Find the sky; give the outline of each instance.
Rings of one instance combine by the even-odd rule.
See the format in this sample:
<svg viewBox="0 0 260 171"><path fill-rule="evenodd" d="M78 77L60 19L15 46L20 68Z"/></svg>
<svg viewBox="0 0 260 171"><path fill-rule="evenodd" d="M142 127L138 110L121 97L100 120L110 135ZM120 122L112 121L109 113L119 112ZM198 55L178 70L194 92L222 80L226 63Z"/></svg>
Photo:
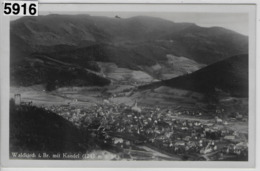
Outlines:
<svg viewBox="0 0 260 171"><path fill-rule="evenodd" d="M226 28L237 32L244 35L248 35L248 14L246 13L210 13L188 12L183 13L167 12L87 12L89 13L83 12L77 12L78 15L79 14L88 14L94 16L100 16L115 17L116 15L121 17L122 18L128 18L136 16L146 16L157 17L161 18L175 22L185 22L194 23L200 26L205 27L210 27L217 26ZM44 12L46 13L42 13L42 15L53 14L65 14L66 13L59 12ZM76 13L70 13L66 12L67 15L68 14L75 15ZM12 18L12 20L16 19L18 18Z"/></svg>

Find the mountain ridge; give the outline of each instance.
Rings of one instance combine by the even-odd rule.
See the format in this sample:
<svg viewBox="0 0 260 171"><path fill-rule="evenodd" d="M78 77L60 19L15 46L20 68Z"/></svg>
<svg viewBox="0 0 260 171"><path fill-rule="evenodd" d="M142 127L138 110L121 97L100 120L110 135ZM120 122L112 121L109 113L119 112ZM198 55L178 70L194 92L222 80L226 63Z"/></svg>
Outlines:
<svg viewBox="0 0 260 171"><path fill-rule="evenodd" d="M217 59L213 59L210 61L199 60L206 64L212 63L227 57L247 51L247 46L243 46L248 44L247 36L244 36L238 33L224 29L212 32L212 30L216 30L216 28L210 28L200 27L192 23L177 23L159 18L149 17L134 17L125 19L120 19L104 17L98 17L87 15L52 15L42 16L33 19L26 17L11 22L11 48L14 46L18 38L19 40L18 44L23 43L25 53L29 54L33 52L41 51L41 46L45 46L51 48L50 46L65 44L63 45L77 46L82 42L87 41L98 44L119 44L122 42L121 47L125 46L123 42L131 42L148 44L151 43L155 44L156 43L161 47L166 48L166 52L175 52L177 56L185 56L197 60L200 58L207 58L211 55L205 55L202 53L210 53L205 49L200 49L196 51L195 47L189 47L197 44L207 46L217 44L216 49L220 46L221 50L228 50L228 54L224 54L227 52L218 52L218 50L212 54L219 55ZM243 47L236 41L227 42L224 44L229 44L229 48L233 46L237 47L229 50L220 42L215 41L221 39L228 40L229 37L235 37L239 38L239 42L242 41ZM215 35L219 32L225 34L217 39ZM172 41L176 43L163 42L158 43L159 39L166 41ZM178 50L180 45L184 50ZM190 39L189 35L196 36ZM206 57L200 57L200 54L204 55ZM12 41L14 37L16 41ZM185 51L189 52L191 53L185 53ZM146 21L148 19L152 21Z"/></svg>
<svg viewBox="0 0 260 171"><path fill-rule="evenodd" d="M189 64L195 64L194 68L200 69L202 67L219 61L238 54L248 53L248 37L226 29L217 27L209 28L200 27L192 23L178 23L159 18L143 16L139 16L128 18L112 18L99 16L81 15L52 15L40 16L33 18L27 17L23 17L10 23L10 60L12 73L17 73L18 68L22 68L24 75L18 74L12 78L20 80L17 76L26 79L28 73L39 70L34 66L37 56L47 56L55 60L72 63L77 67L94 71L99 72L98 62L110 62L114 63L120 68L125 68L137 71L147 72L157 79L161 79L160 73L165 72L161 70L153 70L153 66L170 67L165 71L170 71L173 77L182 75L190 72L188 67L184 63L183 68L178 68L178 72L174 74L174 65L169 65L167 55L171 55L177 58L183 57L190 60ZM42 70L44 76L49 71L48 66L49 61L43 60L41 66L45 68ZM24 65L33 64L29 67L24 69ZM68 67L66 72L73 72ZM45 83L42 78L38 83ZM98 76L100 79L104 80L102 77Z"/></svg>

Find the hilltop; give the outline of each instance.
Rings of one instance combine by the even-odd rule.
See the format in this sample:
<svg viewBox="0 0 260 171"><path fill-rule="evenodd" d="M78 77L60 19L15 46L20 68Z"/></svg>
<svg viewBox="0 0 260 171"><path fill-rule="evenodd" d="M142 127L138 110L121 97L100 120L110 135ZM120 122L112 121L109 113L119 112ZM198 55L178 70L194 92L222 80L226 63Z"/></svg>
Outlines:
<svg viewBox="0 0 260 171"><path fill-rule="evenodd" d="M13 101L11 99L10 106L10 151L13 152L83 152L91 148L91 143L84 137L87 136L69 121L54 113L34 106L15 106Z"/></svg>
<svg viewBox="0 0 260 171"><path fill-rule="evenodd" d="M193 72L205 66L238 54L247 53L248 49L248 37L227 29L216 27L206 28L197 26L193 23L177 23L159 18L143 16L138 16L130 18L113 18L97 16L83 15L53 15L33 17L25 17L12 21L10 25L11 73L11 85L17 85L28 86L36 84L51 84L51 87L69 86L73 84L80 86L98 85L103 86L110 84L110 78L106 78L112 73L103 73L100 71L104 70L98 62L115 64L119 68L125 68L133 71L139 71L144 72L149 75L154 79L169 79ZM65 81L59 79L63 74L67 74L70 81ZM82 75L75 79L73 78L75 74ZM56 76L48 73L61 73ZM182 65L172 63L181 61ZM38 76L36 80L31 79ZM169 59L170 56L175 59Z"/></svg>
<svg viewBox="0 0 260 171"><path fill-rule="evenodd" d="M231 57L203 68L190 74L186 74L186 75L171 79L159 82L141 87L141 89L146 89L158 87L165 86L198 92L205 94L214 94L218 92L226 93L232 96L241 97L248 97L248 54L240 55Z"/></svg>

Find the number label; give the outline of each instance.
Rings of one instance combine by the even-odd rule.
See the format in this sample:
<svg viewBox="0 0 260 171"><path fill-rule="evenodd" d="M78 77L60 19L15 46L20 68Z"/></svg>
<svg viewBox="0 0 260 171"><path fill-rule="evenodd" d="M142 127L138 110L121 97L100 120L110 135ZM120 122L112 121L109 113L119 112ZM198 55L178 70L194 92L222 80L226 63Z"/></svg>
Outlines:
<svg viewBox="0 0 260 171"><path fill-rule="evenodd" d="M3 4L3 14L6 16L38 16L38 2L36 1L5 1Z"/></svg>

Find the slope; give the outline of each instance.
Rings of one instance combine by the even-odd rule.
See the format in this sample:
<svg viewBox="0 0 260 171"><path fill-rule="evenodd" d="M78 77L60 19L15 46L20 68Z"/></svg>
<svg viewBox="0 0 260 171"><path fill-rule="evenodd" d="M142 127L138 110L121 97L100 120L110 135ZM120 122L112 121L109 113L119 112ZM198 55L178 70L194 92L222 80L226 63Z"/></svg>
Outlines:
<svg viewBox="0 0 260 171"><path fill-rule="evenodd" d="M226 93L232 96L239 97L248 97L248 54L243 55L237 55L215 63L194 72L190 74L188 74L171 79L157 82L155 83L139 87L140 91L141 90L153 89L162 86L166 86L179 89L195 91L201 93L208 95L213 95L217 93Z"/></svg>
<svg viewBox="0 0 260 171"><path fill-rule="evenodd" d="M86 135L71 123L60 116L56 114L34 106L14 106L14 103L11 99L10 106L10 152L35 152L33 153L40 152L50 153L60 152L58 153L65 152L69 153L78 152L85 152L86 150L91 148L91 143L86 139Z"/></svg>
<svg viewBox="0 0 260 171"><path fill-rule="evenodd" d="M204 28L191 23L177 23L158 18L141 16L123 19L104 17L99 17L87 15L49 15L32 18L25 17L11 22L10 28L11 46L11 62L19 61L32 53L55 53L71 50L77 51L95 44L101 48L108 49L111 54L118 54L120 49L120 59L118 57L111 59L112 62L125 64L140 58L145 58L134 63L142 65L146 59L157 62L167 60L165 54L172 54L178 56L184 56L200 63L207 64L213 63L220 60L236 54L247 53L248 37L223 28ZM147 64L148 66L153 64L153 62ZM128 59L125 63L121 61ZM130 54L125 56L121 54ZM94 60L97 60L94 55Z"/></svg>
<svg viewBox="0 0 260 171"><path fill-rule="evenodd" d="M240 55L234 56L219 62L213 64L187 75L182 76L168 80L163 81L162 84L167 86L174 87L182 89L186 89L204 93L208 94L213 93L217 91L222 91L228 93L233 96L237 96L246 97L248 96L248 54L244 55Z"/></svg>

